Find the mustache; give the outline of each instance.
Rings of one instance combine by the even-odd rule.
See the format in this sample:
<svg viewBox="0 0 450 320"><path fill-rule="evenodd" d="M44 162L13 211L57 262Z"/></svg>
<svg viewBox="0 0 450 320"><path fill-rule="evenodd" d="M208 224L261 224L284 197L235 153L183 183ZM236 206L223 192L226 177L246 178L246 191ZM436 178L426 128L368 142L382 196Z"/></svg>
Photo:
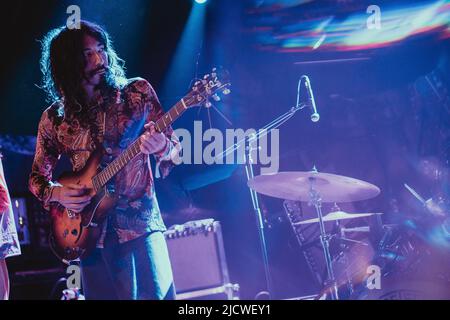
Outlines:
<svg viewBox="0 0 450 320"><path fill-rule="evenodd" d="M105 71L105 73L108 69L108 68L104 66L100 66L98 67L93 70L89 72L89 76L91 77L95 75L97 73L101 71Z"/></svg>

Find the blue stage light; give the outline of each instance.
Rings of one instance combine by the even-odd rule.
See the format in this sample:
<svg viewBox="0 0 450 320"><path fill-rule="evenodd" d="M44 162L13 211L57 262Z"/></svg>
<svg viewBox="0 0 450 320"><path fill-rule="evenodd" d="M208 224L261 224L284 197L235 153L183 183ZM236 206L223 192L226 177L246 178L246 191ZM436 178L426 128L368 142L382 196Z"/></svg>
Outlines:
<svg viewBox="0 0 450 320"><path fill-rule="evenodd" d="M207 0L195 0L195 2L199 4L203 4L207 2Z"/></svg>

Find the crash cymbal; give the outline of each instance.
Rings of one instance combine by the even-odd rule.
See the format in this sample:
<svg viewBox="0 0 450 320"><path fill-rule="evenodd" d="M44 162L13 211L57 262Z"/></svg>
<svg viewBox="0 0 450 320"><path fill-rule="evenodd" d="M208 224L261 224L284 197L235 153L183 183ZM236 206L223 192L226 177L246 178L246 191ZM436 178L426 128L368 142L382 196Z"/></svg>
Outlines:
<svg viewBox="0 0 450 320"><path fill-rule="evenodd" d="M257 192L266 195L282 199L298 201L310 201L310 189L312 185L319 194L322 202L350 202L370 199L376 196L380 193L380 189L374 185L364 181L348 177L332 174L313 171L307 172L281 172L273 174L256 176L248 182L248 186Z"/></svg>
<svg viewBox="0 0 450 320"><path fill-rule="evenodd" d="M359 218L366 217L374 215L380 215L383 213L349 213L342 211L335 211L329 213L323 217L323 221L325 222L341 220ZM319 222L319 218L312 218L314 219L310 219L294 223L294 225L299 225L306 224L315 223Z"/></svg>

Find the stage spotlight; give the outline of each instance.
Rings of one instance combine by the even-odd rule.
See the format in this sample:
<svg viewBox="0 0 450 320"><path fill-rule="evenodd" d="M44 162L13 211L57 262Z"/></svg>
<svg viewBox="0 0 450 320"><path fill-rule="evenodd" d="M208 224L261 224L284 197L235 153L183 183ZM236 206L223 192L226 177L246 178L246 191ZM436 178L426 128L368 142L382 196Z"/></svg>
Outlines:
<svg viewBox="0 0 450 320"><path fill-rule="evenodd" d="M206 0L195 0L196 3L200 4L204 4L208 1Z"/></svg>

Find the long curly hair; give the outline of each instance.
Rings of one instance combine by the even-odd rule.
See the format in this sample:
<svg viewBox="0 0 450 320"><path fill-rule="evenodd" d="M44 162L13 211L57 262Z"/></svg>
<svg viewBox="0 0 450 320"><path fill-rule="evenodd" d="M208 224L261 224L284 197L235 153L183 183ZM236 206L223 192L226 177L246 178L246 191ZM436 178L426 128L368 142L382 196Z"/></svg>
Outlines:
<svg viewBox="0 0 450 320"><path fill-rule="evenodd" d="M73 114L81 111L86 107L85 102L86 98L81 86L85 64L85 60L83 54L83 37L87 35L91 36L104 45L108 60L108 66L106 74L105 89L122 88L126 83L126 79L124 69L124 60L118 57L112 45L111 39L106 31L98 25L87 21L80 21L80 29L70 29L65 26L54 29L47 33L41 42L41 46L42 54L40 62L40 66L42 74L42 89L47 93L47 99L48 103L62 102L63 110L64 114Z"/></svg>

